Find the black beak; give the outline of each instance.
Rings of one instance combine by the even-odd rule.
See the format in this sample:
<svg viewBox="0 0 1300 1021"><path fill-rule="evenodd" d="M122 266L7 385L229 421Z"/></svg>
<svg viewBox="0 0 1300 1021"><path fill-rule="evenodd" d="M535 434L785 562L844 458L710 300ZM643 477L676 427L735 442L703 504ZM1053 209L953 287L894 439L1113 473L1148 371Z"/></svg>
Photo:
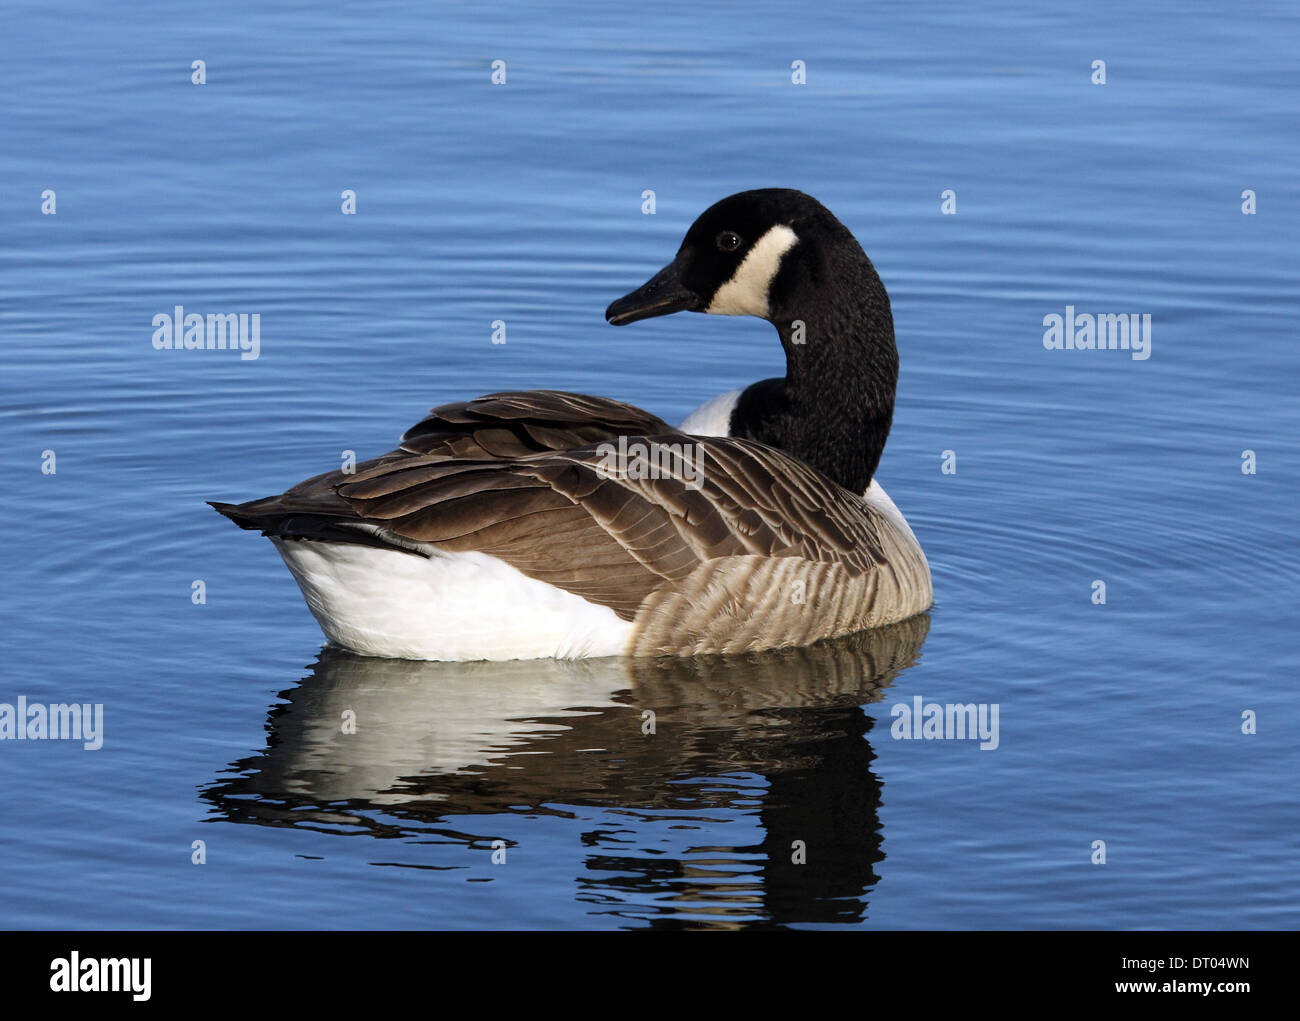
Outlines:
<svg viewBox="0 0 1300 1021"><path fill-rule="evenodd" d="M700 298L682 285L675 262L669 264L641 287L610 304L605 313L607 321L613 325L619 326L645 319L698 308Z"/></svg>

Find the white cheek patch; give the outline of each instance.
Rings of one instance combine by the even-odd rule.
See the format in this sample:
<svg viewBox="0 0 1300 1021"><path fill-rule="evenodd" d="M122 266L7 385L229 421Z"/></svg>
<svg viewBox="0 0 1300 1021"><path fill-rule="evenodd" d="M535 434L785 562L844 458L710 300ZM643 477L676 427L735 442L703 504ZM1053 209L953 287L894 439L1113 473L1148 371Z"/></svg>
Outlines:
<svg viewBox="0 0 1300 1021"><path fill-rule="evenodd" d="M732 315L753 315L764 319L769 313L768 296L771 283L778 271L783 257L799 239L790 226L778 225L769 229L750 250L731 278L717 290L706 312L711 314Z"/></svg>

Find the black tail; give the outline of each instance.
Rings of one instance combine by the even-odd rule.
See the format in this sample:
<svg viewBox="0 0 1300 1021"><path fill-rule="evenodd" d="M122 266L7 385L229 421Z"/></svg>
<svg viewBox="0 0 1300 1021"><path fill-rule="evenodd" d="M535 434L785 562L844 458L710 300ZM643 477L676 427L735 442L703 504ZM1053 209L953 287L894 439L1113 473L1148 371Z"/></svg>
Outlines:
<svg viewBox="0 0 1300 1021"><path fill-rule="evenodd" d="M427 556L423 551L365 529L355 514L343 516L287 510L285 495L237 504L209 501L208 505L243 529L257 531L268 537L292 540L305 540L352 544Z"/></svg>

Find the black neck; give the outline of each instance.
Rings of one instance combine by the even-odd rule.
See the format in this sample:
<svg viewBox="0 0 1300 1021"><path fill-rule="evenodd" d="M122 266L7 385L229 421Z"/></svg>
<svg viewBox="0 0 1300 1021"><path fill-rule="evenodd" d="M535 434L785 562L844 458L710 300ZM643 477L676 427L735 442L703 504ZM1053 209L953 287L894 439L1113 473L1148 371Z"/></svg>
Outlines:
<svg viewBox="0 0 1300 1021"><path fill-rule="evenodd" d="M776 446L815 468L849 490L860 494L866 490L879 464L891 426L898 372L898 358L888 297L873 267L854 241L852 250L811 269L792 262L788 276L785 264L772 287L770 320L776 325L788 361L786 378L763 381L745 391L732 416L732 433Z"/></svg>

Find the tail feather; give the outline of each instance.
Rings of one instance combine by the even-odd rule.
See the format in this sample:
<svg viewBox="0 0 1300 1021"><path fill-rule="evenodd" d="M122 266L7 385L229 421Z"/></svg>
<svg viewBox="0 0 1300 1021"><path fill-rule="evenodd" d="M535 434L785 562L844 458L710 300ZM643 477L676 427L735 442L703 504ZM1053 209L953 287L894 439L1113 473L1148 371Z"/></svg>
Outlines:
<svg viewBox="0 0 1300 1021"><path fill-rule="evenodd" d="M420 555L428 555L399 540L382 535L374 526L361 521L346 503L340 499L346 509L344 514L315 512L293 507L293 501L286 494L238 504L207 501L216 511L231 520L242 529L256 531L271 538L353 544Z"/></svg>

